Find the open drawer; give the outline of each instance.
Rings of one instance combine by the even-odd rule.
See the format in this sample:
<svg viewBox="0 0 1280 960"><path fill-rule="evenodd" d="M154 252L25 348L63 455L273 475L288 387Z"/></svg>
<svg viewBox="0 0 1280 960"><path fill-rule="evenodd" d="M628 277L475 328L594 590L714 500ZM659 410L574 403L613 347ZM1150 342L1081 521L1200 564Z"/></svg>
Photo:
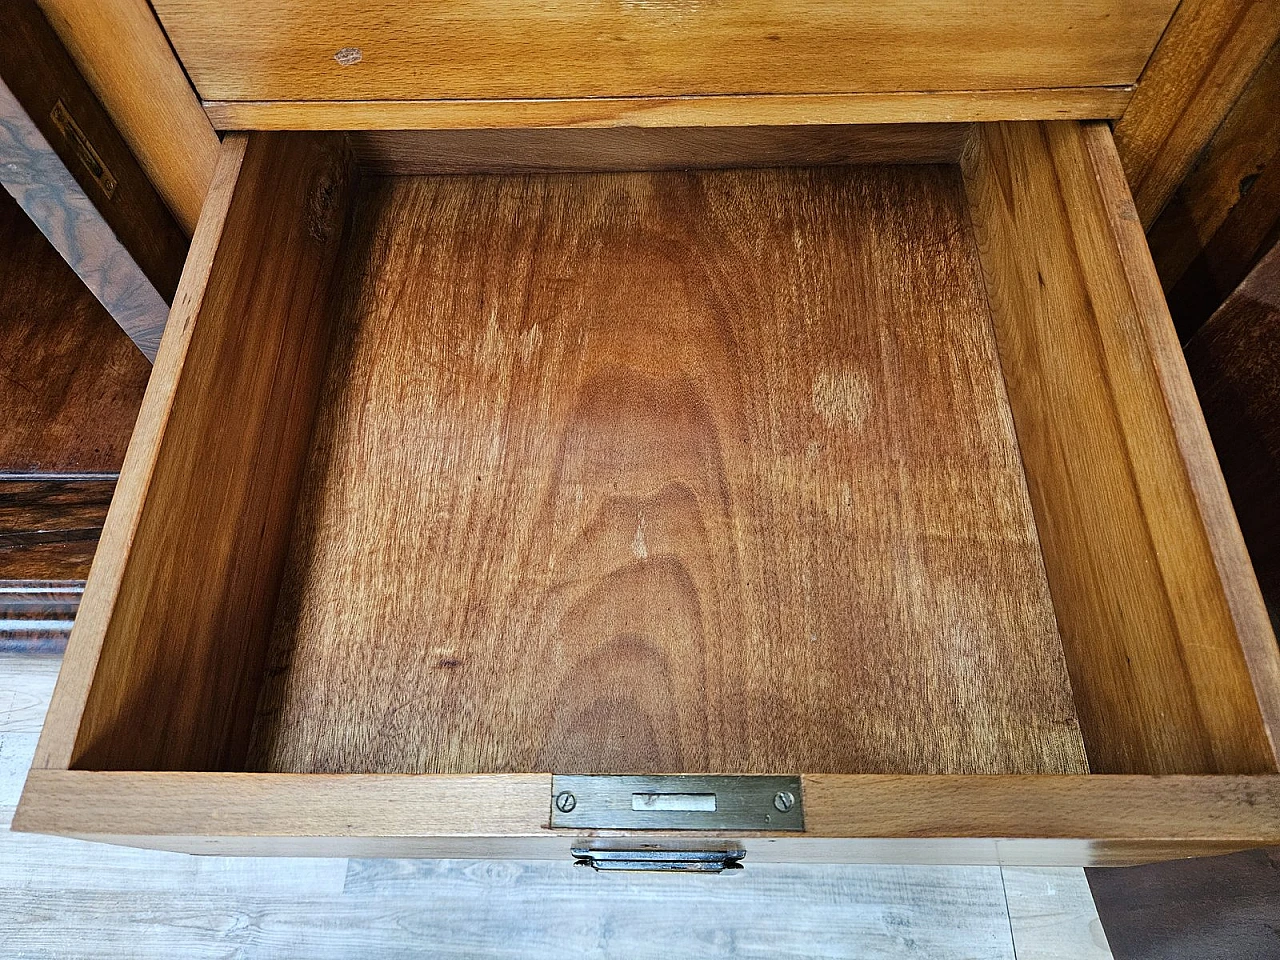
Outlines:
<svg viewBox="0 0 1280 960"><path fill-rule="evenodd" d="M14 828L159 848L241 854L552 857L739 853L761 860L1108 864L1280 844L1280 778L1271 733L1280 714L1277 649L1105 124L1058 121L929 126L384 133L253 133L226 137Z"/></svg>

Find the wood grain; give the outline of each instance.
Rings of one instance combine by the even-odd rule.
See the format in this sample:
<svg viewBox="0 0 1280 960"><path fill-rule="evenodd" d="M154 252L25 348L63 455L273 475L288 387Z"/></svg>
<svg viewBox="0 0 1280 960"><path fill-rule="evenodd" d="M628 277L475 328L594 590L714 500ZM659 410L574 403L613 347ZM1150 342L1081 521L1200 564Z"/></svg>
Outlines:
<svg viewBox="0 0 1280 960"><path fill-rule="evenodd" d="M0 432L0 652L62 652L94 550L150 369L148 362L7 192L0 191L0 390L4 419Z"/></svg>
<svg viewBox="0 0 1280 960"><path fill-rule="evenodd" d="M0 580L84 580L88 572L116 482L115 475L22 475L0 474Z"/></svg>
<svg viewBox="0 0 1280 960"><path fill-rule="evenodd" d="M1275 246L1187 345L1186 358L1264 596L1274 609L1280 610L1280 451L1280 246Z"/></svg>
<svg viewBox="0 0 1280 960"><path fill-rule="evenodd" d="M75 0L37 0L49 21L182 228L190 235L194 229L217 162L219 141L147 0L100 0L91 4Z"/></svg>
<svg viewBox="0 0 1280 960"><path fill-rule="evenodd" d="M169 310L166 302L68 168L66 162L40 130L40 126L5 83L0 78L0 181L7 200L11 195L88 288L149 360L153 358Z"/></svg>
<svg viewBox="0 0 1280 960"><path fill-rule="evenodd" d="M1063 124L985 126L964 166L1006 380L1091 770L1109 773L1271 772L1277 768L1269 732L1280 722L1280 674L1276 646L1127 190L1105 126Z"/></svg>
<svg viewBox="0 0 1280 960"><path fill-rule="evenodd" d="M1247 195L1236 204L1193 262L1181 281L1167 295L1181 338L1188 340L1225 300L1267 251L1280 241L1280 164L1268 163L1250 183ZM1280 136L1280 123L1275 133Z"/></svg>
<svg viewBox="0 0 1280 960"><path fill-rule="evenodd" d="M55 474L115 472L119 469L151 368L143 356L6 191L0 190L0 387L4 419L0 431L0 473L36 473Z"/></svg>
<svg viewBox="0 0 1280 960"><path fill-rule="evenodd" d="M1280 218L1280 191L1266 188L1277 178L1276 159L1280 152L1280 120L1275 107L1280 101L1280 43L1275 44L1148 233L1148 241L1176 325L1185 342L1217 308L1270 246L1263 238Z"/></svg>
<svg viewBox="0 0 1280 960"><path fill-rule="evenodd" d="M0 76L23 106L129 253L166 302L172 301L187 250L187 239L40 11L35 0L13 0L0 6L0 32L7 38L0 46Z"/></svg>
<svg viewBox="0 0 1280 960"><path fill-rule="evenodd" d="M715 771L1071 772L1086 769L974 257L965 233L962 189L954 168L909 166L790 171L379 179L360 193L335 341L276 624L271 677L259 726L258 769L296 772Z"/></svg>
<svg viewBox="0 0 1280 960"><path fill-rule="evenodd" d="M1110 131L1104 124L1089 124L1081 127L1114 241L1144 335L1189 484L1236 631L1237 641L1247 662L1254 692L1275 757L1277 728L1280 724L1280 661L1272 619L1260 596L1258 585L1182 350L1175 336L1142 229L1135 212Z"/></svg>
<svg viewBox="0 0 1280 960"><path fill-rule="evenodd" d="M345 214L346 160L339 137L283 136L228 137L214 189L198 232L111 507L37 758L38 765L81 764L135 769L236 766L243 754L291 511L326 346L328 284Z"/></svg>
<svg viewBox="0 0 1280 960"><path fill-rule="evenodd" d="M827 775L804 777L805 834L731 834L753 863L947 863L1025 865L1120 865L1280 844L1280 776L1124 776L1123 775L939 776ZM551 797L551 775L518 774L459 776L100 772L34 769L28 777L13 829L204 854L529 859L562 859L573 844L599 839L547 828ZM725 835L646 830L645 841L667 845L724 843Z"/></svg>
<svg viewBox="0 0 1280 960"><path fill-rule="evenodd" d="M351 142L363 172L378 175L414 175L488 172L633 171L672 169L792 166L863 163L945 163L957 161L971 130L969 123L654 128L644 127L545 129L352 131Z"/></svg>
<svg viewBox="0 0 1280 960"><path fill-rule="evenodd" d="M670 97L657 96L480 100L203 101L210 121L220 129L301 130L355 130L736 126L914 123L943 123L1016 119L1083 119L1120 116L1130 100L1132 85L1077 88L939 91L923 90L877 93L703 95Z"/></svg>
<svg viewBox="0 0 1280 960"><path fill-rule="evenodd" d="M1213 314L1260 259L1280 238L1280 124L1280 43L1276 44L1259 68L1151 230L1149 239L1174 320L1184 343Z"/></svg>
<svg viewBox="0 0 1280 960"><path fill-rule="evenodd" d="M876 6L795 2L782 9L766 0L744 0L731 6L679 4L614 7L565 0L519 4L474 0L436 8L408 2L384 2L375 11L347 0L156 0L154 7L203 100L239 101L502 99L720 94L994 90L1133 84L1172 13L1174 0L1080 0L1036 3L923 0L889 0ZM359 51L345 58L336 56L340 50Z"/></svg>
<svg viewBox="0 0 1280 960"><path fill-rule="evenodd" d="M1280 6L1272 0L1182 0L1141 76L1137 91L1115 129L1116 145L1143 225L1149 228L1205 147L1271 46L1280 38Z"/></svg>

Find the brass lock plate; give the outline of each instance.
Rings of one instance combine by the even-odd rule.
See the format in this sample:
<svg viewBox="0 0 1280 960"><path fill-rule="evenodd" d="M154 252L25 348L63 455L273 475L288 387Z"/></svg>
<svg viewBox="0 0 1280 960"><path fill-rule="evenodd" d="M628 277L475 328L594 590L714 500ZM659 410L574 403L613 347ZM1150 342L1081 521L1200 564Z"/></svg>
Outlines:
<svg viewBox="0 0 1280 960"><path fill-rule="evenodd" d="M554 775L552 785L550 821L552 828L640 830L695 830L804 831L802 784L798 776L713 775Z"/></svg>

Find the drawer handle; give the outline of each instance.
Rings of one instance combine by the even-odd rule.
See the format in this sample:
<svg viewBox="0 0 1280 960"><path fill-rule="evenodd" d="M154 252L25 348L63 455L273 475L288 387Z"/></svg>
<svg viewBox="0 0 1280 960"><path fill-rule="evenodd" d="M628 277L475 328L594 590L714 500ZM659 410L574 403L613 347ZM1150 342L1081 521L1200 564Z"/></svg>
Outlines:
<svg viewBox="0 0 1280 960"><path fill-rule="evenodd" d="M717 874L727 870L740 870L746 852L740 849L679 851L647 849L609 849L605 850L576 847L571 850L577 866L589 867L597 871L625 871L707 873Z"/></svg>

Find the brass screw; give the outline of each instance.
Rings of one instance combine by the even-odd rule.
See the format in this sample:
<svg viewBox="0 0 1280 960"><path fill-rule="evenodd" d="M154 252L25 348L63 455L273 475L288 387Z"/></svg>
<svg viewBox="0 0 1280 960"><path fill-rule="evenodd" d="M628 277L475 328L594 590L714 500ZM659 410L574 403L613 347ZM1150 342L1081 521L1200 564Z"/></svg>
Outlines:
<svg viewBox="0 0 1280 960"><path fill-rule="evenodd" d="M794 806L795 800L794 796L790 792L784 791L780 791L774 796L774 807L781 812L787 812Z"/></svg>
<svg viewBox="0 0 1280 960"><path fill-rule="evenodd" d="M555 804L558 810L565 813L572 811L576 806L576 798L570 791L563 791L555 797Z"/></svg>

